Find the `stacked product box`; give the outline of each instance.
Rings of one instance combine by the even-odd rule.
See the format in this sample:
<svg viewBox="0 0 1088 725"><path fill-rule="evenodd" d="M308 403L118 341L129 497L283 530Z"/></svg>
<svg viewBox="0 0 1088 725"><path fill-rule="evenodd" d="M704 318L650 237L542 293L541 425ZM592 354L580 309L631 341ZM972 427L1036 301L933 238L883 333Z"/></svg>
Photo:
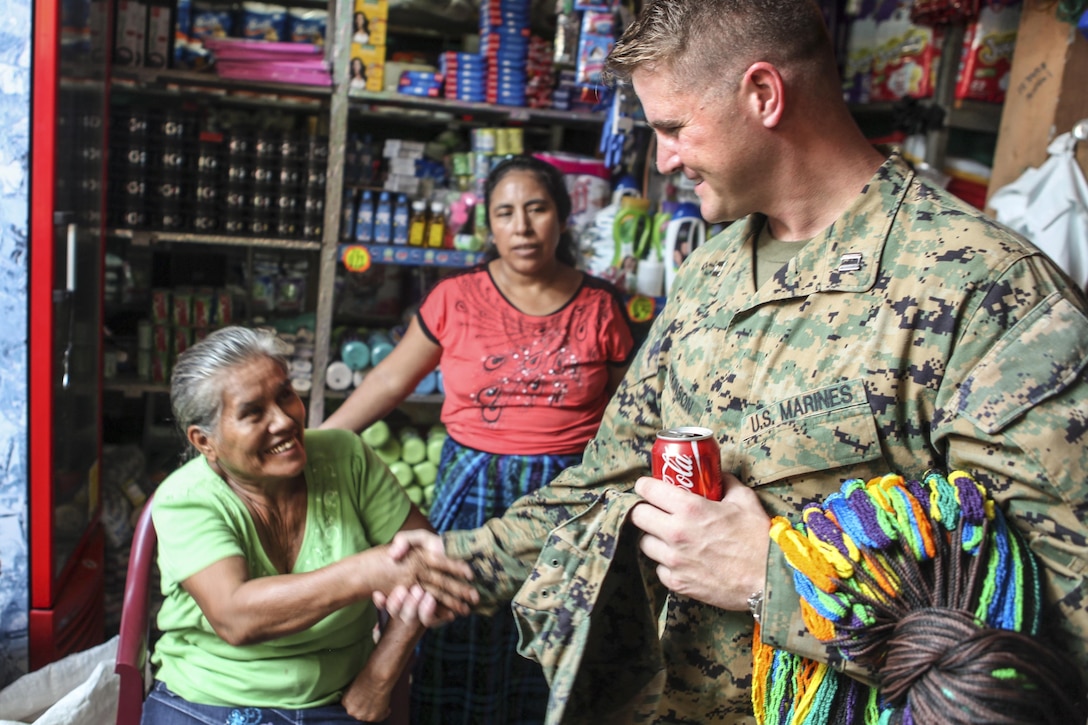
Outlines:
<svg viewBox="0 0 1088 725"><path fill-rule="evenodd" d="M442 96L443 78L441 73L425 70L405 70L400 75L398 82L397 93L414 96L436 98Z"/></svg>
<svg viewBox="0 0 1088 725"><path fill-rule="evenodd" d="M527 68L527 84L526 89L527 105L532 108L552 108L552 95L555 84L555 77L553 61L553 45L539 36L531 36L530 41Z"/></svg>
<svg viewBox="0 0 1088 725"><path fill-rule="evenodd" d="M450 51L440 54L440 73L444 80L445 97L465 102L481 103L486 101L487 62L482 54Z"/></svg>
<svg viewBox="0 0 1088 725"><path fill-rule="evenodd" d="M384 70L386 54L388 11L388 0L355 0L353 19L353 30L348 77L349 89L382 92L384 85Z"/></svg>
<svg viewBox="0 0 1088 725"><path fill-rule="evenodd" d="M485 100L492 104L512 106L525 106L527 99L526 93L529 46L531 0L486 0L481 4L480 17L480 48L486 62Z"/></svg>
<svg viewBox="0 0 1088 725"><path fill-rule="evenodd" d="M398 139L387 139L383 147L382 156L387 159L388 173L383 188L388 191L407 194L413 197L420 195L420 178L418 174L418 167L424 156L425 146L424 142Z"/></svg>

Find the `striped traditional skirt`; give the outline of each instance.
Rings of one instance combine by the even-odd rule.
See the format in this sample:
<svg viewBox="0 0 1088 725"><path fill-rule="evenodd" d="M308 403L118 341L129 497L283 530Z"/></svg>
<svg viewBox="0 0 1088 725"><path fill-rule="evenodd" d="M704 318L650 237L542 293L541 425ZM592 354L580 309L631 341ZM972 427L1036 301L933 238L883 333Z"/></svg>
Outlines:
<svg viewBox="0 0 1088 725"><path fill-rule="evenodd" d="M421 725L537 725L544 720L549 691L540 666L515 652L519 634L508 606L493 616L472 615L426 633L419 646L412 686L412 722ZM489 519L499 516L517 499L547 484L564 469L581 462L581 454L524 456L487 454L461 445L448 438L443 448L434 503L429 517L438 532L479 528Z"/></svg>

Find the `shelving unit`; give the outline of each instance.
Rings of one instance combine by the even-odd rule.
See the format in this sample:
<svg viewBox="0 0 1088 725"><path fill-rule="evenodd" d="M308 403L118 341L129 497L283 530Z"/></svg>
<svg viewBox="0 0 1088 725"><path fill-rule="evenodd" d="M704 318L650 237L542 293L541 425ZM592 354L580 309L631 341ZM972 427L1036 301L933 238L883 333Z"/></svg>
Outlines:
<svg viewBox="0 0 1088 725"><path fill-rule="evenodd" d="M312 390L324 393L308 395L308 426L318 426L325 416L325 402L346 396L326 389L325 376L335 324L335 279L346 255L365 256L365 265L401 265L432 268L453 268L474 265L484 258L479 252L399 246L345 243L340 237L342 195L345 185L344 162L350 125L384 121L404 127L420 126L464 130L485 126L516 125L532 135L537 148L561 149L572 139L566 133L597 134L605 114L503 106L349 90L346 82L351 43L350 12L345 12L345 0L308 0L305 5L329 9L324 57L332 69L333 83L328 87L245 81L222 78L211 72L117 68L111 77L115 96L190 103L206 106L225 104L248 111L272 110L320 116L327 131L328 147L323 225L321 239L307 239L126 229L110 229L109 235L136 247L178 249L178 244L247 249L251 260L254 250L301 252L314 255L316 274L314 348ZM169 391L166 384L114 379L106 381L105 389L129 398L160 396ZM443 396L410 396L408 404L436 406Z"/></svg>

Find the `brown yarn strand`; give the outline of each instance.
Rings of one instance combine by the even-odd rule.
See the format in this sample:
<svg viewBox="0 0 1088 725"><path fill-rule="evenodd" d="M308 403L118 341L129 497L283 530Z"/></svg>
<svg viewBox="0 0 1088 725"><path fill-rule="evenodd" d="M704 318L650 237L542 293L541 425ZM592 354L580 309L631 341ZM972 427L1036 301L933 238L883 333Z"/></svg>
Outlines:
<svg viewBox="0 0 1088 725"><path fill-rule="evenodd" d="M878 582L861 567L855 568L853 579L838 584L853 600L868 605L876 621L858 628L839 623L839 634L829 644L849 648L852 660L878 674L883 698L899 708L909 704L913 725L1078 725L1088 720L1083 684L1076 666L1065 654L1026 634L981 626L970 609L979 601L983 566L990 549L990 521L986 522L978 553L971 557L957 544L962 538L961 525L952 532L934 532L937 551L933 559L921 562L907 552L905 556L879 555L885 573L894 576L899 586L898 596L881 600L862 594L861 587L880 592ZM994 672L1009 672L1008 680L995 677Z"/></svg>

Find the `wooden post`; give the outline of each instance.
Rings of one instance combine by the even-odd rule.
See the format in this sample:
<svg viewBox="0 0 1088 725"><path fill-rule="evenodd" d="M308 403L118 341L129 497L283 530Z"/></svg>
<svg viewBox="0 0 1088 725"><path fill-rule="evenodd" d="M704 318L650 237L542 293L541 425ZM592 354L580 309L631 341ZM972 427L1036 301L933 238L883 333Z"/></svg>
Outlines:
<svg viewBox="0 0 1088 725"><path fill-rule="evenodd" d="M995 191L1018 178L1027 168L1039 166L1048 158L1046 148L1055 137L1070 130L1079 121L1088 117L1088 40L1073 26L1055 18L1055 3L1036 0L1025 0L1010 75L1010 82L1002 114L987 198ZM1078 146L1078 162L1088 175L1088 144L1083 143Z"/></svg>

